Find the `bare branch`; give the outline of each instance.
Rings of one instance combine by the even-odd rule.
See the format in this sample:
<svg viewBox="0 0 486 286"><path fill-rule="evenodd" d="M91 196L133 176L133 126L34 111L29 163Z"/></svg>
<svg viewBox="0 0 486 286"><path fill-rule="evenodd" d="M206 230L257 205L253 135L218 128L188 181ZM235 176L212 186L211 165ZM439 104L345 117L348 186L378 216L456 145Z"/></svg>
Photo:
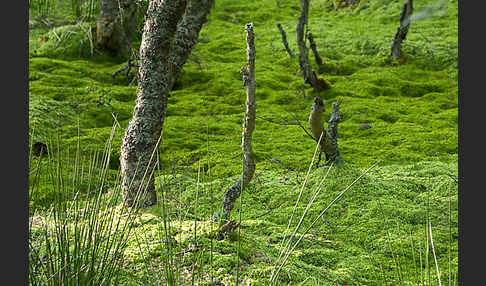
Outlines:
<svg viewBox="0 0 486 286"><path fill-rule="evenodd" d="M257 118L258 118L271 123L286 126L298 126L312 139L317 141L311 134L300 122L295 114L292 114L295 120L295 122L291 122L289 121L285 118L281 116L279 116L282 121L280 122L278 122L270 118L260 117L262 116L257 116Z"/></svg>
<svg viewBox="0 0 486 286"><path fill-rule="evenodd" d="M286 34L281 24L279 23L277 23L277 26L282 36L282 41L285 48L287 52L290 56L292 58L296 57L295 56L289 47L287 40Z"/></svg>
<svg viewBox="0 0 486 286"><path fill-rule="evenodd" d="M329 84L322 78L318 78L316 73L313 70L308 58L308 50L304 36L305 35L304 30L308 24L308 18L309 0L300 0L300 14L298 20L296 32L297 36L297 43L299 51L299 65L305 82L311 85L315 91L321 91L330 88Z"/></svg>
<svg viewBox="0 0 486 286"><path fill-rule="evenodd" d="M252 134L255 127L256 109L255 95L256 91L255 70L255 60L256 52L254 44L254 39L253 24L251 23L245 24L247 47L247 66L242 68L240 72L242 73L243 83L246 93L246 109L243 127L242 138L243 164L242 179L237 182L225 192L224 196L222 209L220 218L219 213L215 213L215 219L226 219L230 214L236 200L240 195L242 190L247 187L254 175L256 165L254 155L252 148Z"/></svg>
<svg viewBox="0 0 486 286"><path fill-rule="evenodd" d="M322 65L323 63L321 58L318 53L317 48L317 46L314 40L313 36L311 32L309 32L307 36L307 38L309 41L311 50L312 50L316 63L318 66L318 67Z"/></svg>

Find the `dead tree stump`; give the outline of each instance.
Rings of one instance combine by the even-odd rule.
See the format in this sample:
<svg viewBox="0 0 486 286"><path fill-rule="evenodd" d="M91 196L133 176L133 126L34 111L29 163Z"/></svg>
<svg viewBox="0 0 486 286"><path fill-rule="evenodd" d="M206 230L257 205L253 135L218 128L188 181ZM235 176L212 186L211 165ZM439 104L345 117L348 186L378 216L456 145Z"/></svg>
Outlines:
<svg viewBox="0 0 486 286"><path fill-rule="evenodd" d="M400 25L397 29L393 42L391 50L391 55L395 60L401 58L401 49L402 43L405 39L407 35L409 29L410 23L410 17L413 11L413 5L412 0L408 0L403 6L402 12L400 18Z"/></svg>
<svg viewBox="0 0 486 286"><path fill-rule="evenodd" d="M40 157L44 155L47 155L47 146L45 143L41 142L35 142L33 145L32 150L33 154Z"/></svg>
<svg viewBox="0 0 486 286"><path fill-rule="evenodd" d="M308 50L304 36L305 35L304 30L308 23L308 18L309 0L300 0L301 7L300 14L298 18L297 29L296 28L298 50L299 52L299 65L305 82L311 85L315 91L321 91L330 88L330 87L323 78L318 78L316 73L313 70L308 58Z"/></svg>
<svg viewBox="0 0 486 286"><path fill-rule="evenodd" d="M219 212L215 214L214 219L223 221L228 218L234 206L235 201L240 195L242 190L247 187L254 174L256 165L254 155L252 148L252 134L255 127L256 109L255 92L256 94L255 67L255 58L256 52L254 44L254 39L253 24L248 22L245 27L246 32L247 50L247 66L242 68L240 72L243 74L243 83L246 93L246 109L243 127L242 137L243 165L242 178L225 192L220 216Z"/></svg>
<svg viewBox="0 0 486 286"><path fill-rule="evenodd" d="M344 163L338 147L338 123L342 121L342 116L339 110L340 104L339 100L334 103L333 104L330 118L328 122L328 128L324 130L322 115L325 111L324 100L318 97L315 97L309 117L309 122L310 128L315 140L319 143L320 151L318 160L316 164L319 168L322 153L324 153L326 160L324 165L332 164L336 165Z"/></svg>
<svg viewBox="0 0 486 286"><path fill-rule="evenodd" d="M97 22L97 32L96 36L98 46L102 49L108 51L111 55L124 57L128 55L131 40L136 29L136 14L138 7L135 0L100 0L99 15Z"/></svg>

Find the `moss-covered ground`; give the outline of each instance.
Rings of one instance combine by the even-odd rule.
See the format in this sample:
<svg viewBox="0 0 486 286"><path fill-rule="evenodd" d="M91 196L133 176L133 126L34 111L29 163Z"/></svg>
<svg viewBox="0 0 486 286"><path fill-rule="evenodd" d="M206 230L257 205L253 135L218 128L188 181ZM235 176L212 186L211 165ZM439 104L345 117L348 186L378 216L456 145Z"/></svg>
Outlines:
<svg viewBox="0 0 486 286"><path fill-rule="evenodd" d="M382 162L352 187L312 228L290 257L280 276L280 282L287 285L382 285L420 285L424 278L431 285L438 285L432 251L426 247L426 222L431 221L434 245L443 285L457 273L457 182L458 116L457 39L458 35L457 0L447 0L444 8L418 21L413 21L403 47L403 60L391 61L389 57L392 40L396 31L403 1L385 0L364 1L351 7L335 10L332 1L310 1L309 28L325 65L317 67L311 55L310 59L317 73L332 85L331 89L317 93L303 83L297 58L290 58L285 50L276 24L281 23L286 32L290 47L297 54L295 29L299 12L299 1L281 0L217 0L208 22L201 31L199 40L170 98L160 151L161 169L156 175L166 191L172 230L181 278L189 283L193 267L200 284L213 276L225 283L235 283L236 264L240 264L239 277L254 286L267 283L291 214L316 145L298 126L278 124L295 121L294 115L305 127L314 95L326 99L326 121L333 102L340 99L343 122L339 124L339 146L346 166L332 168L319 195L303 223L301 231L349 184L376 161L386 156ZM67 152L66 158L74 158L78 143L82 154L102 152L116 118L119 125L114 135L107 186L114 185L119 166L118 158L123 131L132 115L137 86L130 86L122 74L114 78L110 75L126 63L102 55L92 41L95 37L94 25L56 19L54 29L31 23L29 34L29 111L30 139L55 146L58 139ZM240 233L221 241L212 239L210 218L225 191L241 173L241 137L245 97L239 70L246 62L244 24L254 22L256 54L257 118L253 139L257 175L243 195ZM157 285L166 253L163 243L140 244L132 240L126 252L123 285ZM162 210L159 205L144 211L136 230L145 241L161 241ZM31 209L43 210L54 196L46 178L30 176L41 184L30 196ZM328 168L312 169L296 213L299 217ZM423 11L441 1L424 0L414 2L415 12ZM197 224L197 251L183 252L194 245L194 215L201 219ZM232 219L239 220L239 202ZM200 185L196 183L199 167L201 171ZM31 169L39 167L33 159ZM372 128L361 128L364 123Z"/></svg>

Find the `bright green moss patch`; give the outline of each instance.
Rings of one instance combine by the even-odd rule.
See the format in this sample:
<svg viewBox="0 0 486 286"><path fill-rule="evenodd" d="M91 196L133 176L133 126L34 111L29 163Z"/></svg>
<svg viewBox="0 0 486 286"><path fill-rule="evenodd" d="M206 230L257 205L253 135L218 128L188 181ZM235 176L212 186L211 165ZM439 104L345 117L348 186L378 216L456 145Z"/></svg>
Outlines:
<svg viewBox="0 0 486 286"><path fill-rule="evenodd" d="M305 229L321 210L370 165L387 155L377 168L363 178L309 231L291 256L279 279L281 285L297 285L307 279L304 285L375 285L398 284L398 270L390 249L400 256L400 270L410 285L420 284L420 275L427 271L418 261L420 253L425 260L424 229L427 217L431 220L443 285L448 284L448 251L451 250L452 270L457 268L457 187L453 178L457 177L458 141L457 0L448 1L446 13L440 11L428 18L412 22L402 50L404 58L396 62L389 61L391 42L399 24L398 19L403 3L385 0L363 1L349 8L336 9L331 1L311 1L308 30L313 34L323 65L318 67L311 52L309 58L314 70L331 85L331 89L316 93L302 79L297 58L292 58L285 52L276 23L281 23L286 32L290 47L297 56L296 34L295 29L300 8L298 1L283 0L245 1L217 1L194 49L171 93L159 152L161 172L156 171L159 200L165 189L170 223L169 236L178 242L174 247L183 281L190 281L194 261L198 261L196 273L201 285L209 281L209 273L225 283L233 282L237 264L237 246L240 241L240 278L252 285L265 285L273 269L272 264L278 256L280 241L286 234L285 229L316 146L295 122L296 117L305 128L314 96L326 99L324 121L328 121L333 102L340 100L343 120L339 125L339 147L346 165L332 170L301 229ZM57 137L62 141L63 158L69 160L66 172L71 179L76 171L86 175L76 188L84 195L91 193L93 185L86 171L74 170L77 146L82 154L98 153L100 163L114 124L116 128L107 160L108 170L107 189L116 185L122 136L134 109L137 87L127 84L136 73L133 69L128 80L123 72L113 79L112 74L123 66L124 62L101 55L94 44L93 56L87 32L93 23L80 26L59 22L60 26L51 30L37 28L29 30L29 110L30 140L44 142L55 149ZM252 142L257 164L256 176L243 195L241 238L234 232L225 240L215 242L213 225L209 219L218 206L225 190L239 178L242 169L241 136L246 97L239 68L246 65L244 24L251 21L255 24L257 120ZM130 240L123 280L125 285L155 284L164 278L146 269L164 269L168 252L164 242L163 213L160 204L144 211L136 225L142 245ZM31 171L30 206L41 209L48 207L57 193L47 173ZM312 170L295 215L300 215L327 168ZM193 243L194 220L189 216L198 216L197 233L199 245L196 251L186 252ZM435 5L434 0L413 3L416 12ZM33 158L31 169L42 166L46 159ZM448 214L452 215L452 240L449 246ZM435 276L433 258L429 256L431 277ZM87 165L93 157L84 154L81 160ZM232 218L238 219L239 200ZM196 184L199 167L201 171L200 185ZM213 241L213 261L208 257ZM148 268L140 252L151 262ZM196 191L198 195L197 212L195 208Z"/></svg>
<svg viewBox="0 0 486 286"><path fill-rule="evenodd" d="M448 279L449 248L454 256L457 251L457 185L451 177L457 176L456 165L433 162L424 162L415 164L379 167L366 175L339 200L305 236L291 256L280 278L281 283L300 282L310 276L320 280L325 286L337 280L355 284L380 285L386 281L398 283L398 269L391 254L400 254L400 269L406 280L414 284L416 271L423 274L426 269L419 270L418 255L425 261L424 234L424 225L428 220L432 222L435 249L443 281ZM163 185L168 193L168 213L173 223L169 232L170 238L177 241L173 251L177 253L189 249L194 242L194 225L197 225L198 252L185 254L187 266L196 258L201 268L196 273L211 273L219 279L234 279L239 240L241 242L240 257L241 273L257 285L263 284L272 270L271 266L278 256L280 243L304 178L302 172L276 171L266 171L259 167L258 178L243 194L241 239L232 236L222 241L215 240L213 236L216 226L208 220L217 207L212 197L221 198L221 190L232 184L235 177L211 181L206 170L201 174L198 186L195 169L187 175L168 175L157 178L158 185ZM301 232L306 229L317 215L347 186L364 171L347 167L333 168L303 223ZM165 237L160 218L163 212L160 206L147 210L144 221L137 228L145 237L144 242L162 241ZM327 171L327 167L311 172L295 215L292 231L304 208ZM143 253L152 263L160 264L167 252L159 243L144 248ZM138 243L133 242L127 252L136 265L141 263ZM182 213L173 208L172 200L184 202L185 208ZM194 222L196 191L198 195L197 217L203 221ZM453 225L450 235L446 223L450 214ZM457 260L452 259L452 270L457 266ZM211 248L213 253L212 261L208 260ZM144 276L144 269L136 277ZM449 235L454 238L449 245ZM235 209L239 211L239 201ZM236 211L234 219L240 215ZM452 207L449 211L449 200Z"/></svg>

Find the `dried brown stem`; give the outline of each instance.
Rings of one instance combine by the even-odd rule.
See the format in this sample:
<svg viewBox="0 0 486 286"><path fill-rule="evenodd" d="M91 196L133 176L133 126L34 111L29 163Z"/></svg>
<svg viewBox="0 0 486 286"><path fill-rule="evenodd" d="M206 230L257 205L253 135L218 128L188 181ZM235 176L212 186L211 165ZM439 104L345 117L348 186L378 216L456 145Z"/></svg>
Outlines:
<svg viewBox="0 0 486 286"><path fill-rule="evenodd" d="M281 116L280 117L282 121L283 122L278 122L272 119L258 116L256 117L258 118L271 123L281 125L288 126L292 125L293 126L298 126L303 129L303 130L311 139L316 140L309 132L300 122L295 114L292 114L295 120L295 122L291 122L289 121L285 118Z"/></svg>

